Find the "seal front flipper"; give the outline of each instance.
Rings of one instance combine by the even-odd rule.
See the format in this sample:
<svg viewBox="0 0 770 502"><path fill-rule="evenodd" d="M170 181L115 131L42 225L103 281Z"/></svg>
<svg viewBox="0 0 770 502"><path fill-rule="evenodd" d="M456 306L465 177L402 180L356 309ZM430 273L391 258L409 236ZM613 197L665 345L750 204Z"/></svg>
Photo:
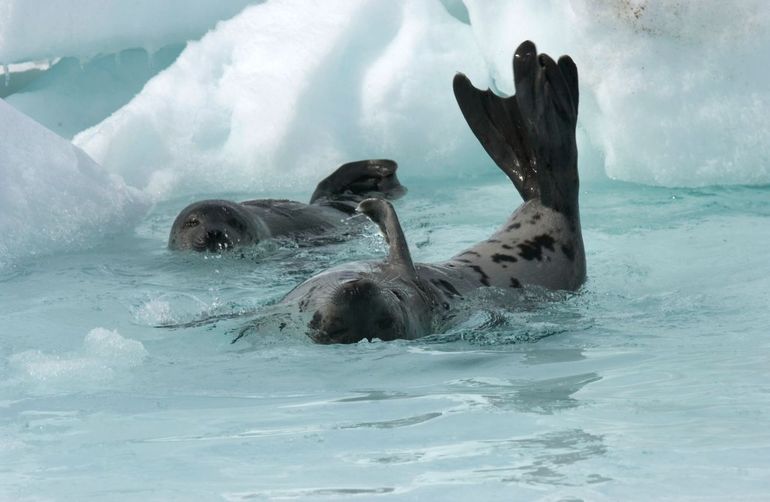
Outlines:
<svg viewBox="0 0 770 502"><path fill-rule="evenodd" d="M396 213L391 203L382 199L371 198L362 201L355 210L364 214L377 224L389 246L389 253L387 259L388 264L395 267L408 278L417 281L417 275L405 237Z"/></svg>
<svg viewBox="0 0 770 502"><path fill-rule="evenodd" d="M406 188L400 183L396 175L398 165L395 161L387 159L369 159L344 164L320 182L311 197L310 203L328 203L341 210L352 213L357 203L367 198L374 196L393 198L398 198L406 192Z"/></svg>

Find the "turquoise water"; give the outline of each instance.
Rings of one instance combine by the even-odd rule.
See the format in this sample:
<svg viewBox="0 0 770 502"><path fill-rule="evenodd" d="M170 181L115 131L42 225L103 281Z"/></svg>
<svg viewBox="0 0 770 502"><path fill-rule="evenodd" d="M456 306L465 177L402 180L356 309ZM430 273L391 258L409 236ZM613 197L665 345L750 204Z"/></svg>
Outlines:
<svg viewBox="0 0 770 502"><path fill-rule="evenodd" d="M286 243L266 245L240 255L220 257L172 254L165 249L168 228L177 211L195 196L158 204L134 231L111 237L94 236L97 246L88 251L32 257L0 273L0 500L249 500L253 499L536 500L766 500L770 491L770 231L770 187L657 188L607 181L584 182L580 198L590 280L579 293L542 300L512 299L491 290L472 300L460 325L421 340L318 347L296 333L278 333L268 320L233 344L236 335L272 310L269 305L310 274L343 261L383 257L385 245L372 228L359 240L317 248L296 248ZM490 234L520 202L513 188L500 176L456 182L409 181L410 193L396 204L416 261L437 261ZM202 196L250 197L255 194L208 194ZM261 195L307 197L283 192Z"/></svg>

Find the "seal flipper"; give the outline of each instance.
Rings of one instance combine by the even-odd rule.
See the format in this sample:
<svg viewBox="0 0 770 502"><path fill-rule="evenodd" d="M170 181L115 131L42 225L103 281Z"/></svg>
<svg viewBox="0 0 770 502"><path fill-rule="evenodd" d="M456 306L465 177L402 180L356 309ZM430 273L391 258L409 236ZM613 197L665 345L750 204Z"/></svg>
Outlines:
<svg viewBox="0 0 770 502"><path fill-rule="evenodd" d="M490 90L482 91L476 88L464 74L458 72L453 81L455 97L467 123L489 155L511 180L525 201L539 197L539 188L537 184L535 166L535 155L532 150L515 96L504 98L497 96Z"/></svg>
<svg viewBox="0 0 770 502"><path fill-rule="evenodd" d="M310 203L322 202L341 203L346 207L340 209L351 212L355 209L355 204L368 197L377 196L391 198L398 198L406 192L406 188L402 186L396 176L397 165L395 161L387 159L369 159L344 164L320 182L311 197Z"/></svg>
<svg viewBox="0 0 770 502"><path fill-rule="evenodd" d="M489 90L482 91L474 87L465 75L459 73L454 80L454 92L461 110L469 125L487 152L512 181L525 201L538 198L546 205L571 217L577 217L578 193L577 150L575 136L579 95L577 69L569 56L563 56L557 63L545 54L538 55L534 43L527 41L519 46L514 54L513 65L516 94L508 98L498 97Z"/></svg>
<svg viewBox="0 0 770 502"><path fill-rule="evenodd" d="M370 198L361 202L355 210L364 214L377 224L389 246L388 263L397 268L411 279L417 280L417 275L405 237L396 213L391 203L382 199Z"/></svg>

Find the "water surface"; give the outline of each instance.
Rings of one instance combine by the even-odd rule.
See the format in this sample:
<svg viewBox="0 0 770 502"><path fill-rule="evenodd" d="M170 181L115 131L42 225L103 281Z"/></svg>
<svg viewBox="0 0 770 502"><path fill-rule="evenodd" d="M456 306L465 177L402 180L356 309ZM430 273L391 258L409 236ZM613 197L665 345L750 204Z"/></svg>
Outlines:
<svg viewBox="0 0 770 502"><path fill-rule="evenodd" d="M30 258L0 273L0 498L18 500L259 500L263 499L534 500L765 499L770 491L770 258L770 187L654 188L616 182L583 183L581 206L590 278L581 292L535 303L524 296L519 304L491 290L472 300L460 325L421 340L318 347L299 334L263 326L232 344L237 333L271 310L270 304L314 272L344 261L382 258L386 247L373 228L357 240L316 249L272 244L226 257L174 254L165 249L168 227L190 197L158 204L135 231L103 239L90 251ZM438 261L490 234L520 202L512 186L497 177L449 184L410 183L410 194L396 204L416 261ZM246 199L254 194L204 194Z"/></svg>

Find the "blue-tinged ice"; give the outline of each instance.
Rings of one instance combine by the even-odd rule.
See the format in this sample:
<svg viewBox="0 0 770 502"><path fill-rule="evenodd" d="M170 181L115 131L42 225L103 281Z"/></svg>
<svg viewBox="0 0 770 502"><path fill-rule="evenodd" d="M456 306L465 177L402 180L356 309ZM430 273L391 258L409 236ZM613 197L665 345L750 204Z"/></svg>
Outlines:
<svg viewBox="0 0 770 502"><path fill-rule="evenodd" d="M19 257L65 249L82 248L92 245L107 235L125 231L143 214L147 206L147 199L141 192L126 185L120 177L107 172L79 148L48 130L0 100L0 207L0 268Z"/></svg>
<svg viewBox="0 0 770 502"><path fill-rule="evenodd" d="M41 70L37 68L29 71L37 73L29 82L23 82L17 90L5 99L8 103L61 136L70 139L77 133L102 121L124 105L138 93L149 79L172 63L181 51L184 45L172 45L159 50L155 53L149 53L143 49L128 49L118 53L95 57L84 62L74 57L61 58L49 69ZM23 72L15 72L12 80L18 80ZM10 84L11 74L6 74Z"/></svg>
<svg viewBox="0 0 770 502"><path fill-rule="evenodd" d="M221 1L199 0L55 0L0 0L0 62L7 63L25 62L60 57L74 57L86 60L96 56L116 53L126 49L145 48L153 52L165 46L182 43L199 38L219 20L232 17L249 4L259 3L255 0L225 0Z"/></svg>
<svg viewBox="0 0 770 502"><path fill-rule="evenodd" d="M578 64L581 81L581 105L579 126L586 135L581 143L581 171L597 161L611 178L668 186L700 186L718 184L749 184L770 182L770 97L770 67L765 62L770 56L770 4L761 0L747 0L739 2L675 0L650 1L644 0L598 0L544 1L466 0L474 33L490 69L491 80L505 92L512 92L510 49L527 37L537 42L538 49L555 56L568 52Z"/></svg>
<svg viewBox="0 0 770 502"><path fill-rule="evenodd" d="M110 170L121 174L130 183L162 197L170 193L204 191L215 185L219 190L260 190L290 186L308 189L334 166L350 159L394 156L406 169L427 177L464 169L481 151L473 138L463 134L466 126L449 90L454 73L463 69L481 86L486 86L485 70L469 27L452 16L439 2L417 2L368 0L307 3L291 1L271 2L247 8L240 15L221 23L199 41L190 44L171 67L151 80L138 96L108 119L76 136L74 141Z"/></svg>

